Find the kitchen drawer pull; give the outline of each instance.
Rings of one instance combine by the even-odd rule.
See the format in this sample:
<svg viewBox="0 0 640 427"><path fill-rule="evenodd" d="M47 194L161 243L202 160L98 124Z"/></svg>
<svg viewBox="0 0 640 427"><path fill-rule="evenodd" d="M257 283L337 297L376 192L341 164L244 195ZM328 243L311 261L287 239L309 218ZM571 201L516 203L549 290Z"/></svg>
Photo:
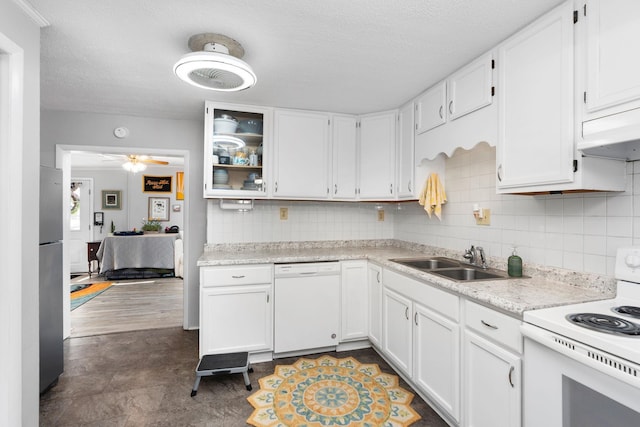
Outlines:
<svg viewBox="0 0 640 427"><path fill-rule="evenodd" d="M245 275L232 275L232 278L237 279L245 278Z"/></svg>
<svg viewBox="0 0 640 427"><path fill-rule="evenodd" d="M406 307L405 310L405 316L407 320L409 320L408 307Z"/></svg>
<svg viewBox="0 0 640 427"><path fill-rule="evenodd" d="M491 329L497 330L499 328L496 326L488 323L483 320L480 320L482 324Z"/></svg>
<svg viewBox="0 0 640 427"><path fill-rule="evenodd" d="M313 271L311 272L301 272L298 274L303 275L314 275L318 273Z"/></svg>
<svg viewBox="0 0 640 427"><path fill-rule="evenodd" d="M511 366L509 371L508 378L510 384L512 388L515 388L515 386L512 380L512 376L515 369L515 367L513 366Z"/></svg>

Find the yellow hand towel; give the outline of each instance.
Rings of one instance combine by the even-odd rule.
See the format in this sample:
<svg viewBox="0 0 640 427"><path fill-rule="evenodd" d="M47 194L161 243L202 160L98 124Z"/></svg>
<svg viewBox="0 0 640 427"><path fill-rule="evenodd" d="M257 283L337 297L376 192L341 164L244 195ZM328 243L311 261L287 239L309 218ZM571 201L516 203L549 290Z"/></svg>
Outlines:
<svg viewBox="0 0 640 427"><path fill-rule="evenodd" d="M447 200L445 191L437 173L432 173L426 180L422 191L419 198L419 204L424 207L425 210L430 218L432 211L440 220L441 218L442 206Z"/></svg>

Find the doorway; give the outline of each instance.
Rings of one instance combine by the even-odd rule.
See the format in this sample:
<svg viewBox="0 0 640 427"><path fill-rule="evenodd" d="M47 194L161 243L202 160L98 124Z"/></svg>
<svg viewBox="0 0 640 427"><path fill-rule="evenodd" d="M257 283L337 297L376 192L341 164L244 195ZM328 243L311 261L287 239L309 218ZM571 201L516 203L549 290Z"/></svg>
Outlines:
<svg viewBox="0 0 640 427"><path fill-rule="evenodd" d="M189 152L185 150L140 148L141 147L119 147L64 145L56 145L56 167L63 169L63 180L64 200L71 200L72 168L72 152L91 153L105 157L127 156L132 154L177 157L183 159L184 183L184 192L188 191ZM188 271L184 270L182 278L175 279L180 281L181 303L180 308L183 328L187 329L189 292L188 285ZM64 241L65 245L64 276L70 278L71 268L71 257L70 248L71 232L70 227L65 227ZM64 325L65 337L72 336L71 329L71 321L70 298L67 294L65 305L65 320ZM188 222L184 220L181 232L183 241L188 241L189 231ZM180 212L187 219L189 210L189 200L185 198ZM187 265L189 254L187 248L184 244L183 263ZM65 224L70 223L70 210L65 210ZM86 168L84 174L74 173L73 176L92 176ZM100 193L100 185L94 178L93 187L98 189L97 193ZM128 215L125 211L129 208L123 207L122 215ZM140 287L149 286L145 282ZM95 203L100 203L101 199L97 199ZM86 264L83 270L87 270Z"/></svg>
<svg viewBox="0 0 640 427"><path fill-rule="evenodd" d="M68 224L69 230L69 246L70 272L73 274L90 271L90 266L88 260L87 243L93 241L93 221L91 220L93 213L93 179L89 178L72 178L71 181L69 205L70 219Z"/></svg>

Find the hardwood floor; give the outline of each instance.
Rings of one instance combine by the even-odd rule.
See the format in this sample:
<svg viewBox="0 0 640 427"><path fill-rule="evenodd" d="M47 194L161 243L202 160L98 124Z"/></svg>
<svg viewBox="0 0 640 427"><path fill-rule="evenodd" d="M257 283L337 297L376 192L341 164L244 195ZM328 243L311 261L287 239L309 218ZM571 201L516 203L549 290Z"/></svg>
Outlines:
<svg viewBox="0 0 640 427"><path fill-rule="evenodd" d="M131 331L165 328L179 327L183 326L183 280L179 278L167 278L163 279L146 279L118 281L104 292L71 312L71 338ZM71 283L89 283L106 280L95 276L91 279L76 278Z"/></svg>

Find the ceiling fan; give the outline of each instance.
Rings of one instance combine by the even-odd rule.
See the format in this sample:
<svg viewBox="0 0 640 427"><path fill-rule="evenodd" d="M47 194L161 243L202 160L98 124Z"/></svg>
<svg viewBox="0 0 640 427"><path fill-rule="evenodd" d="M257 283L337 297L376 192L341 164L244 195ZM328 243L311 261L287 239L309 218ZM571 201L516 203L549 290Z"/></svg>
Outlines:
<svg viewBox="0 0 640 427"><path fill-rule="evenodd" d="M142 171L146 169L146 164L168 165L169 162L161 160L154 159L149 156L145 155L139 155L131 154L126 156L127 161L121 165L126 170L134 173Z"/></svg>

